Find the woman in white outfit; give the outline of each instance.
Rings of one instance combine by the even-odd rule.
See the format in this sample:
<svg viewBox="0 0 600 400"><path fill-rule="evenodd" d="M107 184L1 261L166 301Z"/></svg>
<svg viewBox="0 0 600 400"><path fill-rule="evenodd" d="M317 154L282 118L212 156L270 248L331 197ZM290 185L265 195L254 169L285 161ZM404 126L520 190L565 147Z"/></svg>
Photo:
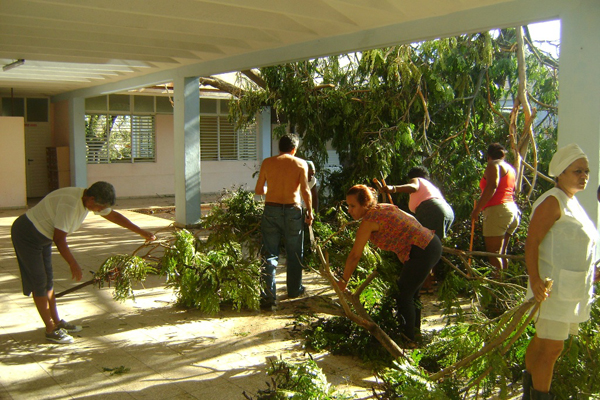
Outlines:
<svg viewBox="0 0 600 400"><path fill-rule="evenodd" d="M563 349L564 343L568 336L577 334L579 324L589 319L593 291L595 250L597 239L596 228L574 195L585 189L589 176L589 168L587 156L576 144L571 144L558 150L553 157L549 167L549 175L556 178L556 186L542 195L534 204L525 247L525 256L529 278L528 298L534 297L541 302L539 317L535 323L536 333L529 345L525 356L526 368L523 379L524 391L523 399L553 399L550 389L554 366ZM547 292L544 281L546 277L554 280L551 292Z"/></svg>

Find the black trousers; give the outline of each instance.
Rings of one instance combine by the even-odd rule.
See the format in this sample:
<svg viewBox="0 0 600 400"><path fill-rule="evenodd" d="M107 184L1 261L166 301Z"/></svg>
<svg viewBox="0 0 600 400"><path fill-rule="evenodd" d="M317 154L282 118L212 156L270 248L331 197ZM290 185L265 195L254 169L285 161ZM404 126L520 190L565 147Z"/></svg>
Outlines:
<svg viewBox="0 0 600 400"><path fill-rule="evenodd" d="M396 300L398 313L397 315L404 335L411 340L415 340L415 329L420 330L421 310L416 304L419 298L419 291L425 280L435 265L439 262L442 252L441 240L435 234L425 250L413 245L410 252L409 261L405 262L397 282L399 290L399 294Z"/></svg>

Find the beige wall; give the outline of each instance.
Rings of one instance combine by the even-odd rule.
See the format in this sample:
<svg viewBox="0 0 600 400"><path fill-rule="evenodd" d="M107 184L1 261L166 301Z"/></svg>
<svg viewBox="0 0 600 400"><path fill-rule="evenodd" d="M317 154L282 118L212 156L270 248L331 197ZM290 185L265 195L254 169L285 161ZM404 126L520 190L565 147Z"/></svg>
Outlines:
<svg viewBox="0 0 600 400"><path fill-rule="evenodd" d="M27 206L26 181L24 117L0 117L0 151L0 208L21 208Z"/></svg>
<svg viewBox="0 0 600 400"><path fill-rule="evenodd" d="M70 146L69 131L69 113L68 100L55 103L51 103L51 119L53 122L53 145L57 147L62 146Z"/></svg>
<svg viewBox="0 0 600 400"><path fill-rule="evenodd" d="M144 197L160 195L173 195L175 191L174 182L174 142L173 115L156 115L157 145L156 162L144 163L87 164L88 185L101 180L109 182L115 186L118 197ZM202 193L216 193L234 186L245 185L248 190L253 190L256 179L251 176L258 168L257 163L252 161L224 161L220 162L202 162ZM53 103L53 142L55 146L69 146L69 121L68 102Z"/></svg>
<svg viewBox="0 0 600 400"><path fill-rule="evenodd" d="M173 115L156 115L157 149L156 162L152 163L118 164L88 164L88 183L91 184L97 181L102 180L112 183L115 187L118 197L144 197L160 195L173 195L175 191L174 180L174 142ZM217 193L225 189L229 189L235 186L245 185L248 190L254 190L256 178L251 177L258 167L257 161L222 161L220 162L202 162L202 193Z"/></svg>
<svg viewBox="0 0 600 400"><path fill-rule="evenodd" d="M202 193L218 193L225 189L230 189L234 186L245 186L246 190L254 191L257 177L252 177L254 172L258 170L260 164L256 161L222 161L218 162L202 162L201 166L202 172L201 189Z"/></svg>

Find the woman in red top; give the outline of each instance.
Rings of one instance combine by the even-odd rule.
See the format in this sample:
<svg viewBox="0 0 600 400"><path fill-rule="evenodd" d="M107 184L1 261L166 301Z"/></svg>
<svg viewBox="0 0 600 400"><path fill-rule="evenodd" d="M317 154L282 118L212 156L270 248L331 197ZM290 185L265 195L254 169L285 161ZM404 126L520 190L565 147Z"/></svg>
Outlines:
<svg viewBox="0 0 600 400"><path fill-rule="evenodd" d="M369 240L377 247L383 250L396 252L399 260L404 264L399 273L398 282L399 294L397 300L397 314L403 334L412 342L415 338L415 328L420 331L420 311L415 302L419 295L419 290L428 275L441 257L442 248L440 240L433 231L424 227L413 217L391 204L378 204L372 190L364 185L355 185L347 191L346 200L348 210L353 219L362 221L358 229L353 247L346 261L343 275L337 282L341 290L345 290L348 281L355 270L362 255L364 247Z"/></svg>
<svg viewBox="0 0 600 400"><path fill-rule="evenodd" d="M483 233L487 252L506 254L509 239L518 227L520 220L518 207L514 201L515 177L515 169L505 161L506 150L500 143L494 143L488 146L487 157L488 163L480 183L481 195L479 200L476 204L471 215L472 220L477 218L483 210ZM498 270L507 269L507 259L497 257L489 257L490 263Z"/></svg>

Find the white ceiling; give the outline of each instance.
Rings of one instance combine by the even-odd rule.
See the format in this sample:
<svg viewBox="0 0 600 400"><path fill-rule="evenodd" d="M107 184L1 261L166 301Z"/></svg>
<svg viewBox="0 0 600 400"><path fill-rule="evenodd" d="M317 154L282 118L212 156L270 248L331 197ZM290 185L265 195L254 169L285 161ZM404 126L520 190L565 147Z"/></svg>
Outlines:
<svg viewBox="0 0 600 400"><path fill-rule="evenodd" d="M570 0L263 0L0 0L0 66L23 58L26 64L7 71L0 71L0 95L6 95L13 88L15 96L34 95L56 96L67 93L94 94L88 88L95 87L98 93L114 91L169 81L175 76L200 76L312 57L454 34L510 24L556 18L562 6Z"/></svg>

